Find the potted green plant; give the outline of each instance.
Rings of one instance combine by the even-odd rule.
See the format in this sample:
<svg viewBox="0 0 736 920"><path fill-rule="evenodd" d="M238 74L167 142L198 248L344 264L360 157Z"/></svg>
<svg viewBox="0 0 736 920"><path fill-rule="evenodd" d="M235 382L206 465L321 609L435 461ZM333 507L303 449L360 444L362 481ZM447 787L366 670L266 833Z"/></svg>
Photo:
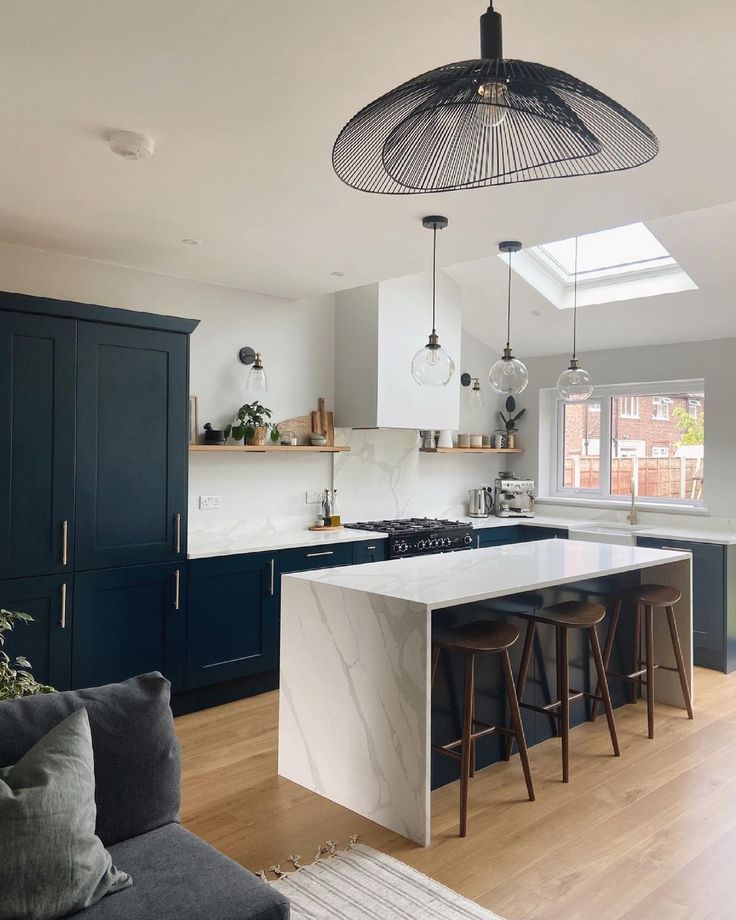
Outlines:
<svg viewBox="0 0 736 920"><path fill-rule="evenodd" d="M246 444L253 446L265 445L268 429L271 428L271 439L275 444L279 441L280 433L274 424L268 421L272 415L271 410L261 404L257 400L252 403L243 405L238 411L236 419L232 425L228 425L225 430L225 438L232 437L236 442L244 438Z"/></svg>
<svg viewBox="0 0 736 920"><path fill-rule="evenodd" d="M8 655L2 648L5 643L6 633L10 632L18 622L28 623L33 621L32 617L26 613L16 612L0 609L0 700L8 700L30 695L55 692L53 688L36 681L31 672L31 665L25 657L19 656L12 661Z"/></svg>

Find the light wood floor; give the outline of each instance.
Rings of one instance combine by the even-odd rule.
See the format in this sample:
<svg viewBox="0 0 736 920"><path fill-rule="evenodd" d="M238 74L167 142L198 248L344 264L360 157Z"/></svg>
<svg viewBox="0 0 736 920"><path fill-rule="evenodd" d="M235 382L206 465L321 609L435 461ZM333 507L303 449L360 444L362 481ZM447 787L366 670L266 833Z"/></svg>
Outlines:
<svg viewBox="0 0 736 920"><path fill-rule="evenodd" d="M469 837L457 839L458 791L456 783L433 793L433 845L425 850L276 775L277 692L179 718L176 725L183 751L183 824L252 871L286 862L290 853L310 862L318 845L331 838L346 844L351 834L360 834L363 842L393 855L510 920L734 920L736 916L736 676L696 670L696 720L690 723L680 710L658 706L656 740L647 740L644 705L616 710L623 757L612 758L604 719L576 728L571 736L572 774L569 786L560 783L559 745L553 740L531 749L531 761L538 801L526 802L518 757L480 772L471 783Z"/></svg>

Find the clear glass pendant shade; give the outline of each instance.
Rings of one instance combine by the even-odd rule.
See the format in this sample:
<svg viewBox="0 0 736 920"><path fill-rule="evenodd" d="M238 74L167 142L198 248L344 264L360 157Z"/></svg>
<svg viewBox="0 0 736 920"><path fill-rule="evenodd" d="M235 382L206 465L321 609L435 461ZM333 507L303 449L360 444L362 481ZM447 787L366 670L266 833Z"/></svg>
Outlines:
<svg viewBox="0 0 736 920"><path fill-rule="evenodd" d="M511 355L507 348L507 353L492 366L489 373L489 381L491 386L496 392L506 395L518 395L527 388L529 378L526 366L519 360Z"/></svg>
<svg viewBox="0 0 736 920"><path fill-rule="evenodd" d="M590 374L578 365L577 361L572 361L570 367L561 374L557 383L558 394L567 402L585 402L592 394L594 389Z"/></svg>
<svg viewBox="0 0 736 920"><path fill-rule="evenodd" d="M257 391L264 392L268 390L268 383L266 373L262 361L262 356L257 352L255 356L255 361L249 373L247 383L247 389Z"/></svg>
<svg viewBox="0 0 736 920"><path fill-rule="evenodd" d="M479 378L473 378L473 380L469 395L469 403L472 408L483 408L485 403L484 398L483 391L482 391Z"/></svg>
<svg viewBox="0 0 736 920"><path fill-rule="evenodd" d="M451 355L438 344L430 342L416 353L412 361L411 368L412 375L417 384L424 386L444 386L448 384L453 375L455 368L455 364Z"/></svg>

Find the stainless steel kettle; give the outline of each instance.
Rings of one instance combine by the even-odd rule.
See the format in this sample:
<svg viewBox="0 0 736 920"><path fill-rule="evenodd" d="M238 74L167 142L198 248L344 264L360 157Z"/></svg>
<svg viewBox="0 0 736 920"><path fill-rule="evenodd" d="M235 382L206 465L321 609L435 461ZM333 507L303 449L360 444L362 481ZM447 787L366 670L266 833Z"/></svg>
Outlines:
<svg viewBox="0 0 736 920"><path fill-rule="evenodd" d="M493 490L489 487L482 487L468 490L469 500L469 516L483 518L490 516L493 504Z"/></svg>

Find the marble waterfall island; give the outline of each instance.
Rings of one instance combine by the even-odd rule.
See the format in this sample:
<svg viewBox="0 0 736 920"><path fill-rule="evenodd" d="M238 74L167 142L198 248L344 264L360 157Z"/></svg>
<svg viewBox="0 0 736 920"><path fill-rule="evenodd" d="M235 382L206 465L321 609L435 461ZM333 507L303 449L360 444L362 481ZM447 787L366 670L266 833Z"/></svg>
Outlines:
<svg viewBox="0 0 736 920"><path fill-rule="evenodd" d="M683 592L676 613L686 663L692 666L691 558L689 553L563 540L549 540L500 547L397 560L283 576L281 594L281 674L278 769L279 774L424 846L430 843L431 735L432 714L430 657L432 623L451 625L463 606L521 596L533 592L564 591L570 597L611 576L632 573L626 577L676 586ZM660 670L655 686L655 699L682 707L678 676ZM669 664L670 649L666 623L658 623L655 641L659 661ZM465 610L471 618L495 615L490 609Z"/></svg>

